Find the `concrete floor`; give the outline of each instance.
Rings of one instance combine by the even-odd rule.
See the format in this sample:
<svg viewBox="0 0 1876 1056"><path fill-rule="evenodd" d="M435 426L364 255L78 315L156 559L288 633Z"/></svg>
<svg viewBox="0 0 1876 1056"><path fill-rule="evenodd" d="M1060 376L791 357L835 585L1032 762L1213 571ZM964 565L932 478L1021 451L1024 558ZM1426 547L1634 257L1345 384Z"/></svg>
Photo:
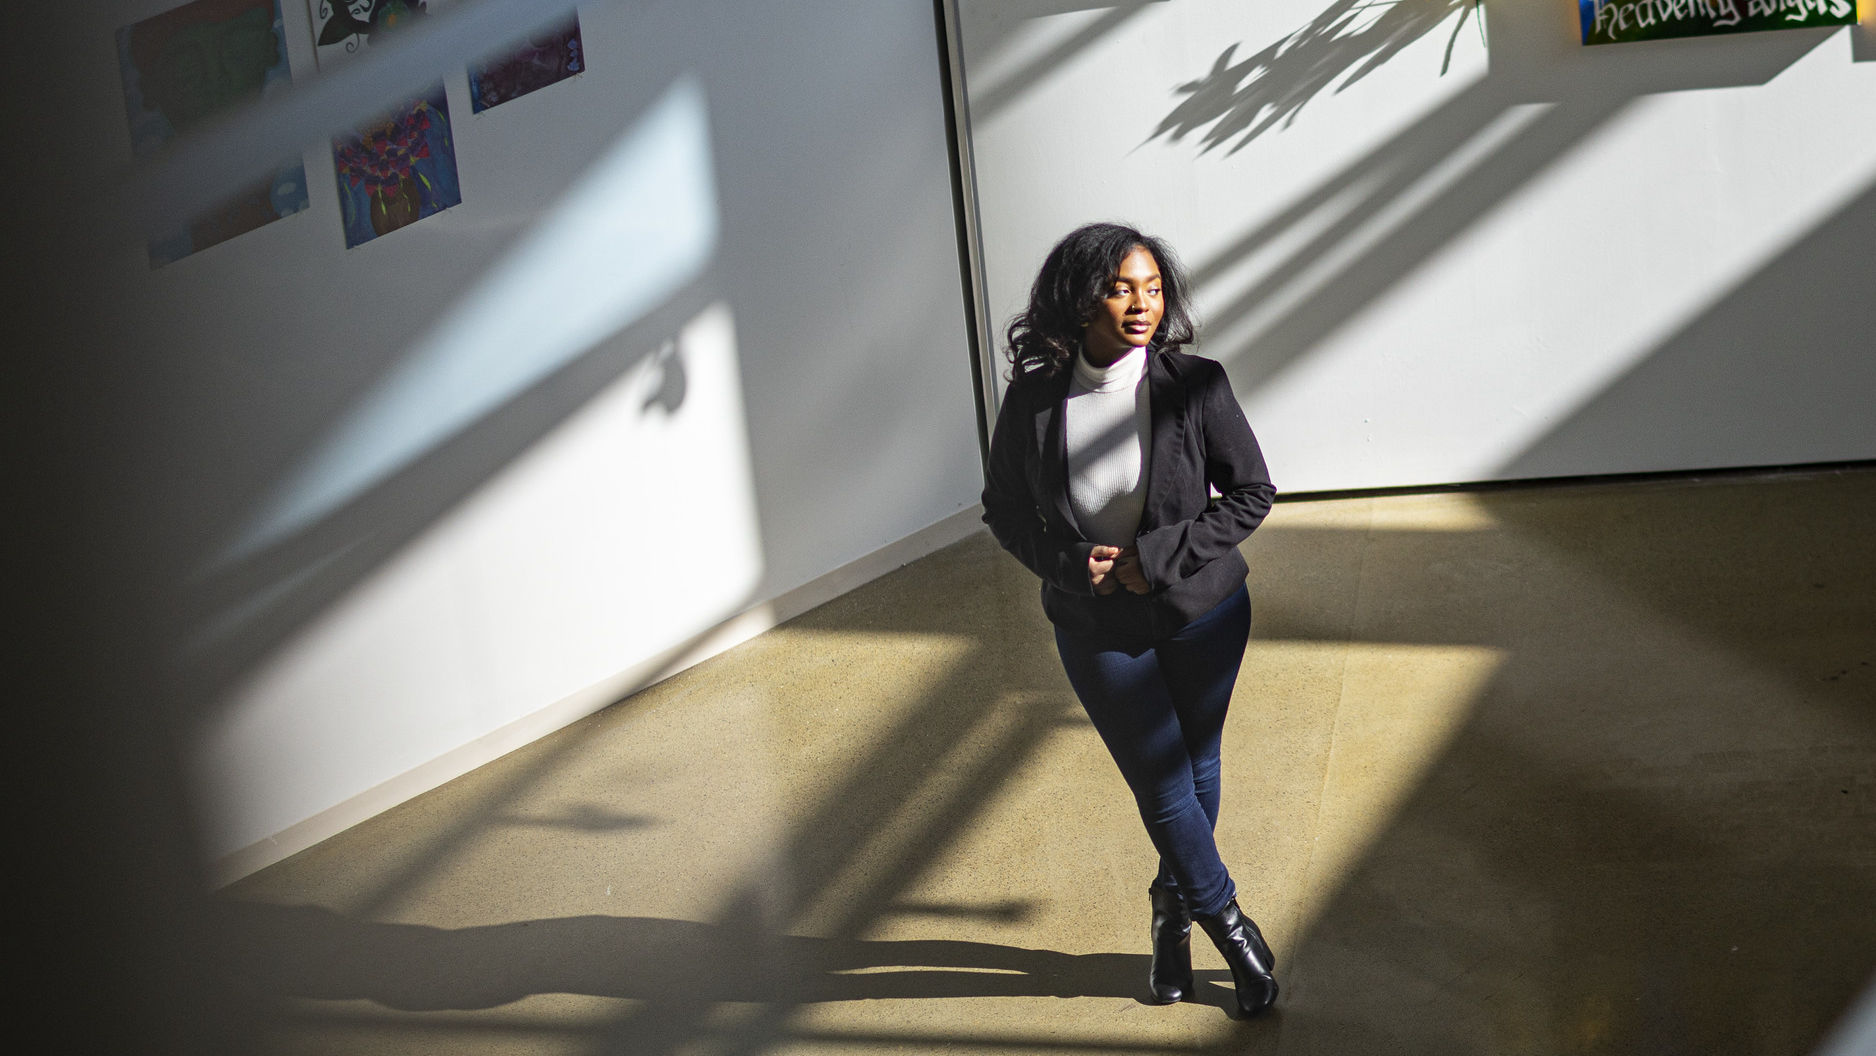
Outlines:
<svg viewBox="0 0 1876 1056"><path fill-rule="evenodd" d="M1063 680L1030 577L981 533L232 887L223 896L238 936L231 954L255 986L287 996L273 1035L279 1053L868 1054L872 1053L1801 1054L1814 1052L1876 974L1876 469L1284 503L1249 543L1255 628L1228 732L1221 844L1250 911L1277 949L1284 994L1272 1015L1244 1024L1225 1017L1228 977L1214 952L1198 951L1203 999L1167 1009L1142 1004L1150 851L1123 785Z"/></svg>

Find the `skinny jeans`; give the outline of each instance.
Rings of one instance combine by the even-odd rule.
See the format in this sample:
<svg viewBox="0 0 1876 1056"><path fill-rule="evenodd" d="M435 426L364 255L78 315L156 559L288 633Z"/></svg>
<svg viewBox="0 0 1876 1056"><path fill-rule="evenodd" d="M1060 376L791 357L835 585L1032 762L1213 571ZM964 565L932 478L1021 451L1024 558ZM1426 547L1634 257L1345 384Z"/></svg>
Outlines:
<svg viewBox="0 0 1876 1056"><path fill-rule="evenodd" d="M1056 627L1056 642L1068 679L1133 794L1149 837L1160 855L1156 884L1180 892L1193 916L1215 916L1234 898L1237 891L1213 839L1220 803L1220 745L1229 702L1248 639L1252 607L1242 585L1225 600L1168 637L1148 643L1119 643Z"/></svg>

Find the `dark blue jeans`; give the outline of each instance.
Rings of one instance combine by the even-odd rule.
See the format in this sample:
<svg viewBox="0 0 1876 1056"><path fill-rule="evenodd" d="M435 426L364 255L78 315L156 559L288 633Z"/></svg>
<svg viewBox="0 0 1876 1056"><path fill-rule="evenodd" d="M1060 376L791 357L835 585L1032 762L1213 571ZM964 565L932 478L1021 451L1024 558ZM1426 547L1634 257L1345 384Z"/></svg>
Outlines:
<svg viewBox="0 0 1876 1056"><path fill-rule="evenodd" d="M1220 743L1228 706L1248 638L1251 616L1248 594L1242 586L1228 598L1169 637L1150 643L1129 645L1102 641L1056 627L1057 648L1070 682L1133 793L1149 836L1160 855L1158 883L1180 891L1193 914L1208 917L1222 910L1235 896L1235 887L1217 849L1213 835L1219 810Z"/></svg>

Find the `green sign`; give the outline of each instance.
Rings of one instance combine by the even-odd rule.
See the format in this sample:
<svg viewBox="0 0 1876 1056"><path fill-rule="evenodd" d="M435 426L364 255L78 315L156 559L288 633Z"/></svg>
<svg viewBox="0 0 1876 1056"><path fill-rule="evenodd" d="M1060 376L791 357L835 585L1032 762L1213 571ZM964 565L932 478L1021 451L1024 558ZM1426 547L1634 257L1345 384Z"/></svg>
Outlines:
<svg viewBox="0 0 1876 1056"><path fill-rule="evenodd" d="M1856 0L1579 0L1583 44L1602 44L1754 31L1851 25L1857 22Z"/></svg>

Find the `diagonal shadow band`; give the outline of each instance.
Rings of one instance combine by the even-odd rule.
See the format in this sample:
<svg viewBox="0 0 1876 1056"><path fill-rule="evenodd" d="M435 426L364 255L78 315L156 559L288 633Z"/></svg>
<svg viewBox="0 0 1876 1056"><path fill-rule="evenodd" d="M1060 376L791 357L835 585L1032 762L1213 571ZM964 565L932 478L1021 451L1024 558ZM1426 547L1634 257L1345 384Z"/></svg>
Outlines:
<svg viewBox="0 0 1876 1056"><path fill-rule="evenodd" d="M1061 42L1009 75L970 93L969 108L973 121L989 120L1055 73L1062 64L1115 32L1150 6L1166 0L1133 0L1115 5ZM1005 10L999 12L1001 17L1036 17L1042 14L1060 14L1060 4L1033 13ZM996 0L1002 6L1009 0ZM1074 7L1091 6L1076 3Z"/></svg>

